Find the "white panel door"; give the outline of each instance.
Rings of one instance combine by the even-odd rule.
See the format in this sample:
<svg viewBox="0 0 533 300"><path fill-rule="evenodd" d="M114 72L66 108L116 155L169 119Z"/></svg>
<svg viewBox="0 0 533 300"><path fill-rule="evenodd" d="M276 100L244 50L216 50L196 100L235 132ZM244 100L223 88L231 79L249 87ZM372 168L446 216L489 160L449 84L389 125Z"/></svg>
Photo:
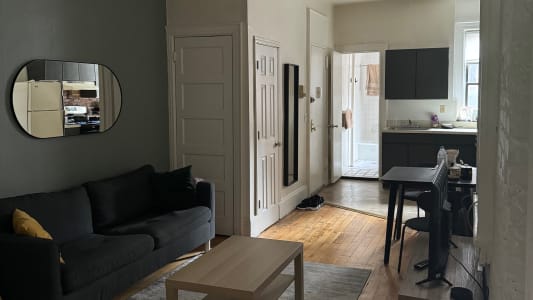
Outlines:
<svg viewBox="0 0 533 300"><path fill-rule="evenodd" d="M230 235L234 233L234 169L233 120L233 77L232 36L214 36L212 37L186 37L174 39L174 77L175 82L174 91L175 136L174 155L174 168L192 164L192 171L194 176L203 178L215 184L215 210L216 234Z"/></svg>
<svg viewBox="0 0 533 300"><path fill-rule="evenodd" d="M310 169L309 188L311 194L318 192L328 181L328 101L328 84L327 86L328 72L327 60L328 53L327 49L311 46L310 83L310 95L311 99L310 108L310 113L311 127L309 148L310 158L309 165Z"/></svg>
<svg viewBox="0 0 533 300"><path fill-rule="evenodd" d="M254 205L254 215L252 219L252 235L257 235L265 229L279 220L280 216L279 206L280 192L280 141L279 124L278 81L278 48L255 43L255 109L256 143L257 147L256 168L256 197Z"/></svg>
<svg viewBox="0 0 533 300"><path fill-rule="evenodd" d="M340 179L342 175L342 129L341 125L342 121L342 54L334 51L332 55L331 74L331 80L332 84L331 92L329 124L329 156L330 174L329 179L330 183L333 183Z"/></svg>

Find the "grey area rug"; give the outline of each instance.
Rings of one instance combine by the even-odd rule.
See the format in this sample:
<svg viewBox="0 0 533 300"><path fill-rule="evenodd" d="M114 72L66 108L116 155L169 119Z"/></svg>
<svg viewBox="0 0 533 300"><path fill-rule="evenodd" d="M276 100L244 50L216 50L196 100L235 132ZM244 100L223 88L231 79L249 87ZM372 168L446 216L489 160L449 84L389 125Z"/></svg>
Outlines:
<svg viewBox="0 0 533 300"><path fill-rule="evenodd" d="M304 299L309 300L322 300L324 299L353 300L358 298L364 287L371 272L370 270L345 267L318 263L304 262ZM144 300L148 299L165 300L165 280L171 275L198 257L196 257L178 267L162 277L148 287L129 298L131 300ZM204 298L205 294L198 293L180 290L178 296L180 300L196 300ZM294 299L294 283L292 283L280 298L284 300ZM282 272L286 274L294 274L293 264L291 264Z"/></svg>

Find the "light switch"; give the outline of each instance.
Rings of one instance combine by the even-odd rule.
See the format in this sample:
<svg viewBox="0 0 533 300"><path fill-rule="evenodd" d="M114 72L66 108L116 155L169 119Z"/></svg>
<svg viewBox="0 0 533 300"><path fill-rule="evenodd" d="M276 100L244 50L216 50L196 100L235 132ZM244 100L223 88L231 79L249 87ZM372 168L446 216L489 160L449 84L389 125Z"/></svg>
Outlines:
<svg viewBox="0 0 533 300"><path fill-rule="evenodd" d="M321 98L321 87L316 87L316 93L315 91L316 97L317 98Z"/></svg>
<svg viewBox="0 0 533 300"><path fill-rule="evenodd" d="M444 105L440 105L440 113L445 113L446 111L446 106Z"/></svg>

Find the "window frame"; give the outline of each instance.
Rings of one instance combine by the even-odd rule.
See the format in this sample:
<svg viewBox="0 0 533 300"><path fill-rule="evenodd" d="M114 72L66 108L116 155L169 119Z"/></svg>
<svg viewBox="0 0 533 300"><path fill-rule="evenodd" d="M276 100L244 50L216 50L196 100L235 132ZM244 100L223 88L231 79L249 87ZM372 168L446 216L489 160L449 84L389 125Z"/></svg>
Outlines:
<svg viewBox="0 0 533 300"><path fill-rule="evenodd" d="M467 63L476 63L475 61L465 62L465 43L466 33L470 31L479 31L480 29L479 22L459 22L455 24L454 45L453 88L453 94L457 109L457 120L459 120L459 115L463 108L468 106L467 100L468 88L469 85L477 85L479 94L479 76L477 83L467 83L467 72L466 67ZM479 104L479 95L478 97L478 106ZM477 61L478 65L479 61Z"/></svg>

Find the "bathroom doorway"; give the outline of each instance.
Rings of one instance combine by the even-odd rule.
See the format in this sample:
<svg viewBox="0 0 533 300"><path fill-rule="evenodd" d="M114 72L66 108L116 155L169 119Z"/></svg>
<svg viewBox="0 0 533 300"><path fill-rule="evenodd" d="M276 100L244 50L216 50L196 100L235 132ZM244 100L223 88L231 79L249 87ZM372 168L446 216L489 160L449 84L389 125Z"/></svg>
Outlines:
<svg viewBox="0 0 533 300"><path fill-rule="evenodd" d="M342 54L342 82L343 132L342 137L343 177L361 179L377 179L379 175L379 110L380 88L380 52L362 52L358 53Z"/></svg>

